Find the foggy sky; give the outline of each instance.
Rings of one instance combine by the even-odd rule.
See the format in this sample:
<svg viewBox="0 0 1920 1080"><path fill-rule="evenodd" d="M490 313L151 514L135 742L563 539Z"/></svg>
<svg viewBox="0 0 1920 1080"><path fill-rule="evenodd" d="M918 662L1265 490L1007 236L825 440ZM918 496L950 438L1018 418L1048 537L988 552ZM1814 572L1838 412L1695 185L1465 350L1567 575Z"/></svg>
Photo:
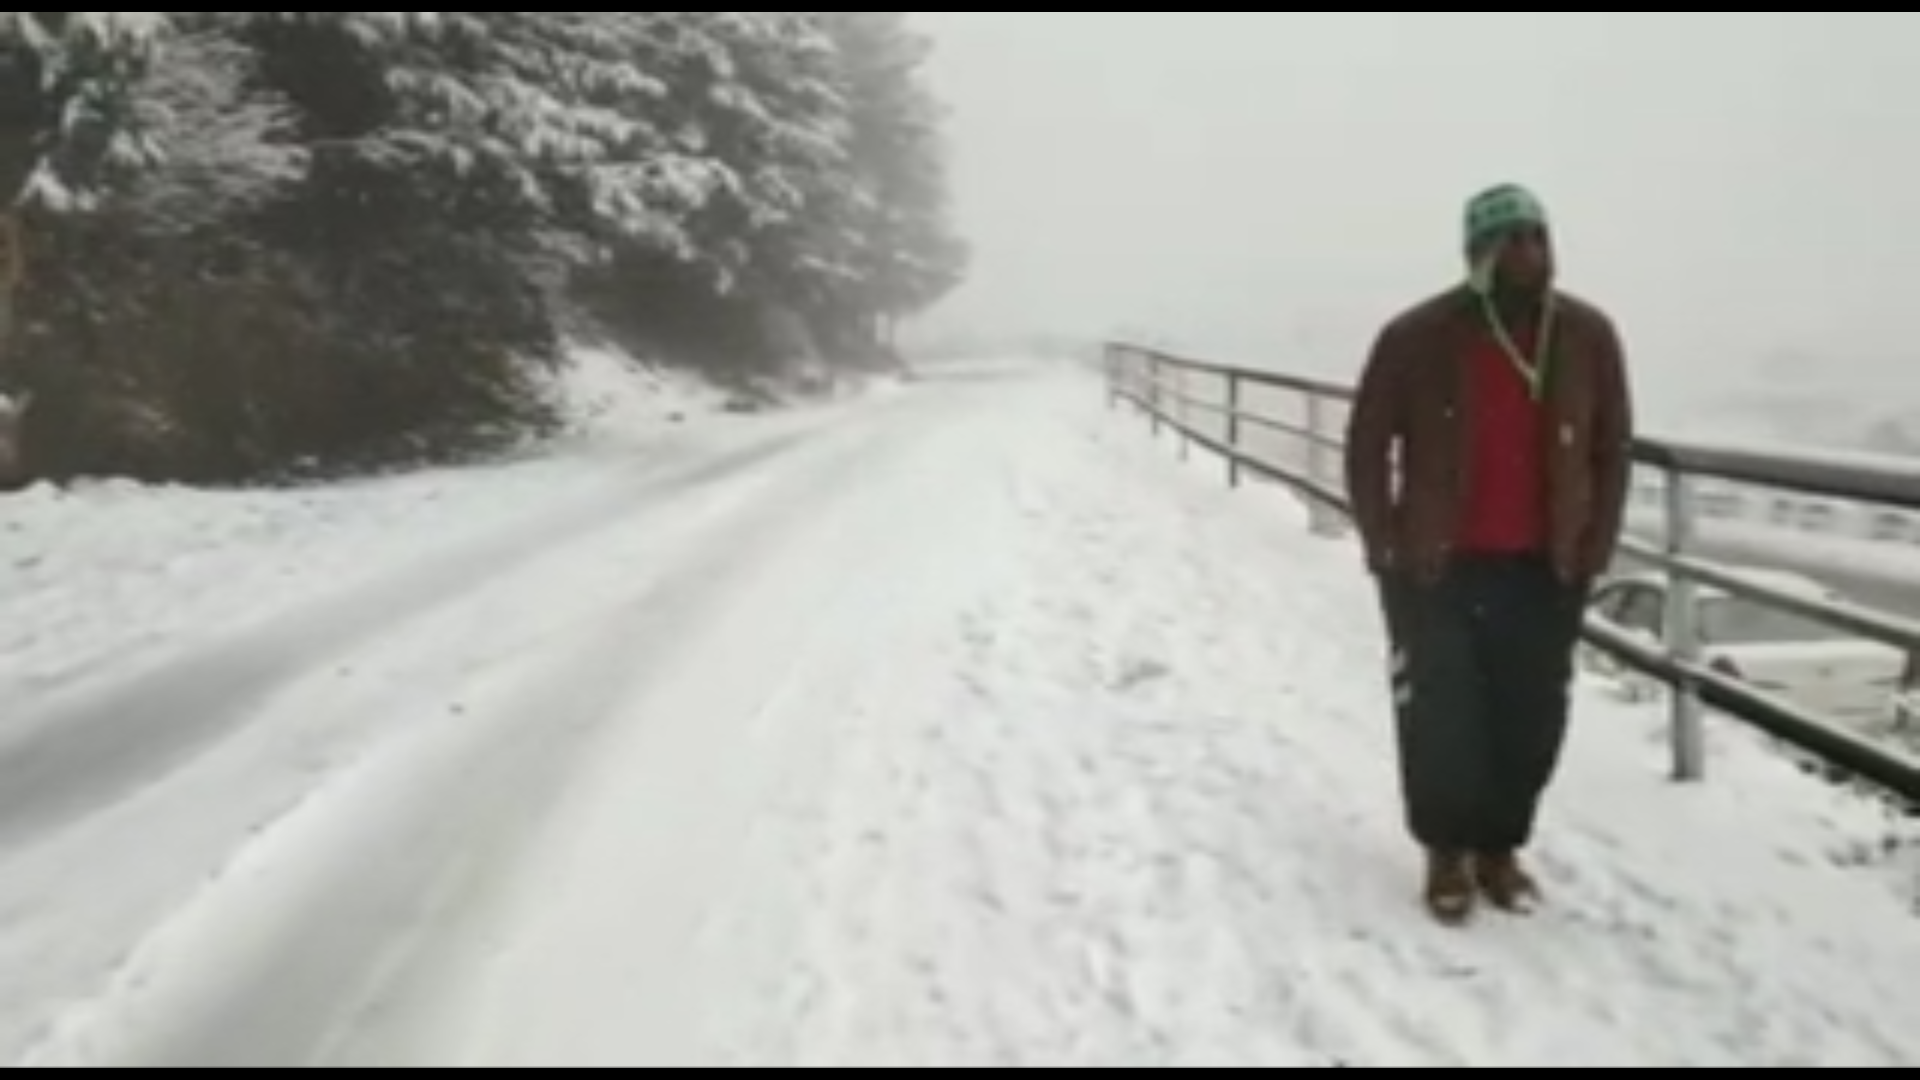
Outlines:
<svg viewBox="0 0 1920 1080"><path fill-rule="evenodd" d="M1920 303L1920 13L916 12L940 38L939 86L954 108L955 167L963 224L979 250L974 282L939 313L940 323L1104 331L1126 324L1234 359L1349 374L1380 319L1461 277L1460 206L1478 188L1511 180L1536 186L1558 213L1568 287L1612 309L1626 330L1645 384L1667 401L1750 386L1754 361L1786 350L1820 355L1820 378L1856 377L1874 397L1920 399L1920 341L1906 323Z"/></svg>

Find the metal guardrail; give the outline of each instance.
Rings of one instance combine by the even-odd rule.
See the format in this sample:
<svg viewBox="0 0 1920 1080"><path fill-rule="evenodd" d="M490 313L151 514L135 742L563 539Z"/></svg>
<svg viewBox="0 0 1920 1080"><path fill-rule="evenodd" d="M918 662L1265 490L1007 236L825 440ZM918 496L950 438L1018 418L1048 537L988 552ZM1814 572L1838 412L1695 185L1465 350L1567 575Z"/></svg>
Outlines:
<svg viewBox="0 0 1920 1080"><path fill-rule="evenodd" d="M1709 710L1720 712L1818 758L1831 769L1920 806L1920 760L1760 690L1704 661L1705 648L1695 618L1698 589L1712 588L1891 646L1910 655L1920 653L1920 621L1857 605L1828 604L1767 587L1703 557L1696 539L1701 483L1729 482L1910 512L1920 510L1920 470L1875 469L1828 461L1645 438L1635 448L1636 465L1657 474L1664 497L1660 541L1629 537L1623 545L1629 554L1667 576L1665 647L1640 641L1596 620L1588 621L1587 644L1615 661L1671 690L1674 778L1691 784L1708 776L1706 721ZM1149 416L1156 434L1173 431L1186 454L1200 448L1221 457L1236 488L1251 477L1290 487L1312 508L1317 532L1351 527L1344 477L1344 434L1354 391L1334 383L1181 358L1118 343L1109 347L1104 365L1114 406L1132 404ZM1279 452L1290 445L1305 454Z"/></svg>

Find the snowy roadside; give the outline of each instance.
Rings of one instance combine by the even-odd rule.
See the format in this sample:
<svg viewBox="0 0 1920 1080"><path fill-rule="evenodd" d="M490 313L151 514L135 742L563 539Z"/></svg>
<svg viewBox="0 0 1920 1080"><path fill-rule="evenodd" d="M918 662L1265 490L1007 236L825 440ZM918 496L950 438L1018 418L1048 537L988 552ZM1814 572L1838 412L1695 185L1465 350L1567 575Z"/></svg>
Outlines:
<svg viewBox="0 0 1920 1080"><path fill-rule="evenodd" d="M1433 928L1416 905L1418 858L1400 830L1375 601L1347 546L1308 539L1297 506L1266 491L1228 492L1212 464L1184 469L1134 422L1097 417L1087 402L1059 408L1067 435L1025 447L1017 497L1027 519L1025 557L949 636L850 714L827 833L835 840L815 887L828 921L786 995L801 1011L793 1029L740 1050L733 1060L818 1065L1440 1067L1888 1065L1920 1055L1909 994L1920 934L1892 881L1844 864L1897 826L1877 807L1810 780L1740 731L1718 731L1713 784L1681 789L1664 782L1658 718L1591 697L1544 839L1543 866L1560 903L1536 922L1489 924L1466 936Z"/></svg>
<svg viewBox="0 0 1920 1080"><path fill-rule="evenodd" d="M465 912L486 906L488 889L517 877L517 839L536 823L583 748L613 718L603 698L623 684L634 640L619 630L675 591L688 571L687 554L712 547L720 530L768 495L781 470L751 467L622 514L618 523L560 544L437 605L394 613L323 664L287 674L246 725L175 772L118 802L103 805L0 866L0 896L18 906L17 919L0 936L0 959L45 949L32 977L0 994L7 1042L26 1047L29 1064L235 1066L305 1062L384 1004L379 996L427 941L484 958L488 943L457 933ZM85 883L88 864L109 888L57 902L60 891ZM88 992L59 1008L59 991L81 987ZM14 1028L21 1018L46 1016L39 1030ZM143 836L157 857L136 857Z"/></svg>
<svg viewBox="0 0 1920 1080"><path fill-rule="evenodd" d="M390 1064L427 1039L426 1061L439 1065L465 1050L430 1041L448 1007L482 986L516 937L488 917L503 901L525 899L536 943L552 935L561 954L533 957L532 979L507 981L519 1016L507 1036L576 1029L644 1055L635 1044L634 993L684 1000L687 981L673 967L628 988L644 941L670 948L742 852L728 843L760 806L763 778L795 764L772 743L825 745L805 723L781 724L775 712L817 662L863 671L876 633L853 589L886 596L894 587L856 543L894 520L896 504L851 481L888 462L898 490L928 491L910 453L950 415L952 397L935 393L749 424L723 453L703 454L599 506L592 520L545 520L551 543L518 546L512 564L468 575L489 537L468 538L379 587L348 591L258 637L211 646L192 664L161 671L137 697L163 731L195 741L206 710L237 723L181 764L139 770L141 783L59 819L0 861L0 967L34 973L0 988L0 1048L34 1064L253 1065L348 1060ZM616 797L614 812L596 821L547 823L585 788ZM423 600L415 577L471 576L467 587ZM883 549L937 567L945 553L921 542ZM970 415L995 415L991 390L957 396ZM69 771L81 783L124 768L112 757ZM230 682L270 658L285 658L258 687ZM612 846L584 866L566 865L581 839ZM976 441L966 428L947 436L959 459ZM738 763L748 744L771 751L752 769ZM67 806L44 800L27 807L44 820ZM168 707L204 695L204 711ZM579 985L611 976L600 996ZM141 744L137 726L115 732Z"/></svg>
<svg viewBox="0 0 1920 1080"><path fill-rule="evenodd" d="M722 522L753 507L777 480L859 435L868 399L747 418L714 415L669 430L617 409L547 459L292 491L215 493L116 485L26 495L6 536L18 558L0 565L17 613L53 627L22 636L0 661L0 677L38 691L16 695L0 729L0 971L0 1059L76 1063L183 1052L272 1056L351 1012L365 968L442 910L447 862L509 839L543 769L551 772L597 716L556 717L557 693L620 669L627 641L601 624L676 583ZM240 1031L216 1018L245 1014Z"/></svg>
<svg viewBox="0 0 1920 1080"><path fill-rule="evenodd" d="M1348 544L1310 540L1294 503L1267 490L1228 492L1213 465L1188 464L1104 406L1093 380L1028 368L908 395L895 405L696 425L639 466L630 446L566 456L567 495L494 469L494 498L455 503L497 527L433 519L439 545L396 556L369 523L335 534L379 564L323 592L327 603L193 646L189 661L23 725L66 736L38 756L0 735L0 971L0 1055L41 1063L349 1063L1427 1067L1887 1065L1920 1057L1908 994L1920 930L1884 877L1843 864L1892 824L1870 805L1809 779L1740 730L1718 729L1712 785L1667 785L1658 718L1590 696L1541 852L1557 902L1541 919L1444 932L1419 915L1415 856L1399 829L1375 603Z"/></svg>
<svg viewBox="0 0 1920 1080"><path fill-rule="evenodd" d="M172 658L194 641L233 633L275 610L312 601L469 538L617 495L639 475L733 444L753 433L802 429L846 404L802 407L757 417L725 416L723 395L689 377L655 371L604 349L583 349L555 386L572 421L564 436L511 462L285 490L213 491L114 482L78 484L64 490L45 485L0 501L0 699L28 708L99 679L122 679Z"/></svg>

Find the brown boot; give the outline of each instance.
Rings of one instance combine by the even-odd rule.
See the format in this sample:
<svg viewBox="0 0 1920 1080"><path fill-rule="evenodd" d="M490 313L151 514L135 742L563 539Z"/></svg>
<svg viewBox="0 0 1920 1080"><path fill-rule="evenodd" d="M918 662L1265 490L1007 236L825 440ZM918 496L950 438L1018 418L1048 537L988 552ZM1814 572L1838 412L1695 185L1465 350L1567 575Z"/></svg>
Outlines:
<svg viewBox="0 0 1920 1080"><path fill-rule="evenodd" d="M1426 897L1426 903L1430 913L1444 925L1457 927L1469 923L1475 914L1479 896L1473 864L1469 858L1445 852L1432 852L1430 856Z"/></svg>
<svg viewBox="0 0 1920 1080"><path fill-rule="evenodd" d="M1533 914L1545 902L1544 892L1537 879L1529 873L1520 857L1514 853L1481 857L1477 869L1479 887L1489 903L1502 912L1519 915Z"/></svg>

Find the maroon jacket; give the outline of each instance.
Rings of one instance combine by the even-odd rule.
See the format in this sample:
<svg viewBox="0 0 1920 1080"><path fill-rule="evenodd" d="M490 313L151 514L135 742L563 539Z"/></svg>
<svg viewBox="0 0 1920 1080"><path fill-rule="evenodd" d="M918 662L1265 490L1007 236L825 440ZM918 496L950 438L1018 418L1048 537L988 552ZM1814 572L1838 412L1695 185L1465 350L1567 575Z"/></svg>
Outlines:
<svg viewBox="0 0 1920 1080"><path fill-rule="evenodd" d="M1394 320L1380 336L1359 388L1347 440L1348 490L1371 565L1377 571L1405 570L1429 578L1439 573L1453 556L1466 508L1474 420L1471 358L1474 342L1488 331L1479 298L1462 287L1425 302ZM1551 413L1541 451L1548 459L1551 556L1568 580L1591 581L1610 569L1619 544L1631 481L1634 408L1621 338L1612 320L1595 306L1563 294L1548 400Z"/></svg>

